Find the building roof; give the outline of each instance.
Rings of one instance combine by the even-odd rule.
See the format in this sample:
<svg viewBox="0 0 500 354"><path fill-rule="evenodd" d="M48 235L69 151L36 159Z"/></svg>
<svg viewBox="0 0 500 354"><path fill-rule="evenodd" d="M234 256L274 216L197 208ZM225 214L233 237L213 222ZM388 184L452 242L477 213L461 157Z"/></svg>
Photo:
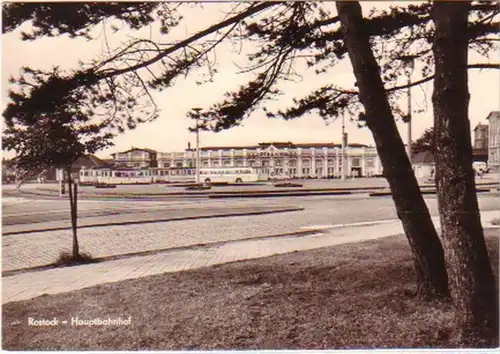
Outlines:
<svg viewBox="0 0 500 354"><path fill-rule="evenodd" d="M428 151L423 151L421 152L415 153L412 157L412 164L434 164L435 162L434 157L432 152Z"/></svg>
<svg viewBox="0 0 500 354"><path fill-rule="evenodd" d="M488 129L488 125L486 124L484 124L478 123L474 129L474 131L478 130L479 129Z"/></svg>
<svg viewBox="0 0 500 354"><path fill-rule="evenodd" d="M245 149L249 150L256 149L260 146L208 146L206 147L200 147L200 150L204 151L211 150L230 150L235 149L233 150L241 149Z"/></svg>
<svg viewBox="0 0 500 354"><path fill-rule="evenodd" d="M203 151L212 150L239 150L243 149L252 150L259 149L257 148L265 149L271 146L278 148L319 148L328 147L333 148L337 147L340 148L341 144L331 142L325 143L303 143L281 142L262 142L257 145L251 146L214 146L202 147L199 149ZM356 143L351 143L347 145L350 147L368 147L368 145Z"/></svg>
<svg viewBox="0 0 500 354"><path fill-rule="evenodd" d="M94 155L85 155L80 157L71 165L74 167L83 167L87 168L96 167L109 167L112 165Z"/></svg>
<svg viewBox="0 0 500 354"><path fill-rule="evenodd" d="M151 153L157 153L157 151L152 149L144 148L139 148L133 147L130 149L122 152L112 153L111 156L113 156L117 154L121 154L130 152L135 151L145 151Z"/></svg>
<svg viewBox="0 0 500 354"><path fill-rule="evenodd" d="M500 119L500 111L494 111L490 112L486 119L488 120L492 118L499 119Z"/></svg>
<svg viewBox="0 0 500 354"><path fill-rule="evenodd" d="M287 142L266 142L258 143L259 147L264 148L266 148L272 145L273 146L277 148L291 148L295 147L293 143L289 141Z"/></svg>

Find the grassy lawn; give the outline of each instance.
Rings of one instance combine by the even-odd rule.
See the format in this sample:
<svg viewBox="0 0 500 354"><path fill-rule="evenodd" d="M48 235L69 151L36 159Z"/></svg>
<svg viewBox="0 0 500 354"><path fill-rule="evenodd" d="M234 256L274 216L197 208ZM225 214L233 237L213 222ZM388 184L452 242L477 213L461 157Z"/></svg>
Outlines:
<svg viewBox="0 0 500 354"><path fill-rule="evenodd" d="M438 302L426 303L416 299L412 263L407 242L402 235L382 239L223 265L197 270L162 275L98 286L74 292L3 305L3 350L78 350L203 349L315 349L425 347L450 347L453 328L453 312L450 304ZM75 317L82 319L131 318L131 324L89 327L64 325L53 327L40 327L28 326L28 317L65 320ZM498 236L494 229L485 232L494 268L498 275Z"/></svg>

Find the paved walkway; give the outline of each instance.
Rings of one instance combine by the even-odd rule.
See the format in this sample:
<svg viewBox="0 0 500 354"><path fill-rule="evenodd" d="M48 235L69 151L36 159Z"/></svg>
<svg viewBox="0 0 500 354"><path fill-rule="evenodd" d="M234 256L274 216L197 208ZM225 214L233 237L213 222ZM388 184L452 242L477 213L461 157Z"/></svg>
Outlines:
<svg viewBox="0 0 500 354"><path fill-rule="evenodd" d="M196 218L180 221L158 221L151 223L139 223L124 225L110 225L78 229L78 235L81 252L89 253L95 258L136 254L141 252L162 250L206 244L217 243L294 232L298 229L295 223L289 223L290 218L298 218L302 212L302 208L293 208L286 212L284 208L246 208L241 216L225 217L218 217L209 220ZM44 266L54 263L62 250L70 251L72 246L71 230L57 230L49 232L35 232L23 234L3 235L2 240L2 272ZM271 211L273 214L272 223L268 222ZM199 210L205 213L209 210Z"/></svg>
<svg viewBox="0 0 500 354"><path fill-rule="evenodd" d="M307 228L313 232L306 236L294 236L272 237L249 240L231 241L200 247L193 247L188 249L167 251L155 254L121 259L86 265L30 272L4 277L2 283L2 303L30 299L45 294L55 294L73 291L100 284L120 281L147 276L210 266L224 263L258 258L298 251L308 250L346 243L355 242L379 238L402 233L402 226L398 220L386 220L381 222L365 223L360 223L349 225L312 225ZM500 211L489 211L481 214L484 226L490 226L492 220L500 217ZM438 222L438 218L433 218L434 223Z"/></svg>
<svg viewBox="0 0 500 354"><path fill-rule="evenodd" d="M84 211L85 217L79 217L77 224L79 229L93 227L97 227L115 225L125 225L142 224L186 220L241 216L242 215L255 215L296 211L302 210L303 208L290 205L270 205L266 206L251 205L241 206L207 205L202 208L198 205L191 204L190 206L182 206L176 205L170 208L164 207L156 209L150 209L134 210L134 208L116 208L109 210L102 208L90 211ZM42 217L46 217L43 212L35 213L36 222L29 222L30 215L24 217L23 223L10 224L9 215L3 215L2 235L6 236L10 235L59 230L71 230L71 222L69 218L69 210L65 210L59 213L61 219L57 220L43 221L37 221Z"/></svg>

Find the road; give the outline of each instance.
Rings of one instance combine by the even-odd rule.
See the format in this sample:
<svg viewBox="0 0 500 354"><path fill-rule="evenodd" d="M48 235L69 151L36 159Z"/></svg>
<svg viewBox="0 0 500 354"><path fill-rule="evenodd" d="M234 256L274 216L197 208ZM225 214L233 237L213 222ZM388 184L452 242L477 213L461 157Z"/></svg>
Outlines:
<svg viewBox="0 0 500 354"><path fill-rule="evenodd" d="M200 199L152 201L102 200L83 200L79 202L80 220L90 219L97 214L111 222L119 216L124 215L131 221L139 221L153 213L161 215L185 208L187 215L202 210L222 208L228 209L289 206L304 207L302 211L260 215L250 215L226 218L187 220L128 225L118 225L79 229L79 237L82 251L88 252L94 257L106 257L148 251L166 249L226 241L269 236L296 232L310 226L355 223L359 222L392 219L397 217L391 197L372 198L362 194L355 195L238 199ZM67 230L47 232L36 232L14 235L4 235L2 239L3 247L3 270L6 271L49 264L55 260L62 249L71 249L71 233ZM69 217L67 200L16 200L4 200L2 218L5 226L26 223L58 221ZM498 210L500 197L490 194L479 194L479 202L481 210ZM425 199L432 215L437 215L437 205L435 196L429 196Z"/></svg>
<svg viewBox="0 0 500 354"><path fill-rule="evenodd" d="M227 209L249 207L283 207L287 206L304 207L304 211L297 214L301 216L293 219L293 223L331 223L354 222L396 218L396 214L393 202L390 197L381 197L371 198L364 194L334 196L324 195L303 197L210 199L204 197L184 199L180 197L167 200L79 200L78 207L80 220L96 216L107 217L111 223L114 216L128 214L131 221L140 221L145 215L153 213L167 215L169 211L178 210L214 209L223 207ZM19 199L4 199L2 205L2 222L3 226L63 220L69 220L69 204L68 200L48 199ZM478 194L481 210L494 210L498 208L500 197L490 194ZM432 215L437 215L437 205L435 196L429 195L425 199ZM277 214L262 218L268 218L270 223L275 218L281 218Z"/></svg>

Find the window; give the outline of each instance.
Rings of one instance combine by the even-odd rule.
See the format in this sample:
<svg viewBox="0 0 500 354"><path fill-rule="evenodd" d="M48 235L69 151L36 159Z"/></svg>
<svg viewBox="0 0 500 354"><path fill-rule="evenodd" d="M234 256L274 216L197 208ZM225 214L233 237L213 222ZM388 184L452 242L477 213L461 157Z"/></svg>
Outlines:
<svg viewBox="0 0 500 354"><path fill-rule="evenodd" d="M177 162L176 165L176 167L182 167L182 162Z"/></svg>
<svg viewBox="0 0 500 354"><path fill-rule="evenodd" d="M352 167L360 167L360 158L358 157L353 157L352 160Z"/></svg>
<svg viewBox="0 0 500 354"><path fill-rule="evenodd" d="M366 161L366 167L369 168L374 168L374 158L367 158Z"/></svg>
<svg viewBox="0 0 500 354"><path fill-rule="evenodd" d="M297 166L297 161L293 159L289 161L289 165L290 167L294 167Z"/></svg>

